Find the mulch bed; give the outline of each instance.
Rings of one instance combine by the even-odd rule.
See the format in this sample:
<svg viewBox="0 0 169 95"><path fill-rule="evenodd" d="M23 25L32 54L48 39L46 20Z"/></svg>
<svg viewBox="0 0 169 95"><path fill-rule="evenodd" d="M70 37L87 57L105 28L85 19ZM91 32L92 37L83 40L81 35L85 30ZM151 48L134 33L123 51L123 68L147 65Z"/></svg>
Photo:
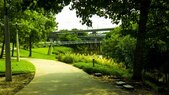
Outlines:
<svg viewBox="0 0 169 95"><path fill-rule="evenodd" d="M13 75L12 78L12 82L6 82L5 80L5 76L0 76L0 95L13 95L17 92L23 88L28 84L29 84L32 79L33 79L34 75L34 73L29 73L27 74L23 74Z"/></svg>

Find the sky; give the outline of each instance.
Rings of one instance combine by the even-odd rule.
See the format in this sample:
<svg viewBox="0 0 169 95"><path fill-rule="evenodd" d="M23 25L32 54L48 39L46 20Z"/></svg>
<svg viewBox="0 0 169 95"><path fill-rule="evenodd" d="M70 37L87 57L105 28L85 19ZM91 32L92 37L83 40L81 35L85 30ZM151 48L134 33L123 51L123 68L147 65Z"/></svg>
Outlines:
<svg viewBox="0 0 169 95"><path fill-rule="evenodd" d="M93 26L91 27L87 27L86 25L82 25L80 22L80 18L78 18L76 17L76 13L74 9L73 11L68 8L71 6L67 6L63 8L62 12L56 15L56 21L58 24L58 30L60 30L65 29L70 30L74 28L79 29L93 29L108 28L112 28L117 26L116 24L112 24L110 19L104 19L106 18L96 16L96 15L92 17Z"/></svg>

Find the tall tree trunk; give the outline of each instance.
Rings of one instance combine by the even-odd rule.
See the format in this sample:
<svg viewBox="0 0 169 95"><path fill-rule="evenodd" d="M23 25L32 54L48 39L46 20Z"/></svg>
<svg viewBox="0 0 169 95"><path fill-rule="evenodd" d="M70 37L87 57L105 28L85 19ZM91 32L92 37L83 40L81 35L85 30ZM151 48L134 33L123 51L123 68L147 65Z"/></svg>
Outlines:
<svg viewBox="0 0 169 95"><path fill-rule="evenodd" d="M144 61L144 53L145 43L146 27L147 22L148 18L148 13L151 1L149 0L141 0L140 7L140 14L139 27L137 35L137 40L135 53L134 57L134 61L133 74L132 78L136 80L142 80L142 72Z"/></svg>
<svg viewBox="0 0 169 95"><path fill-rule="evenodd" d="M30 35L29 40L29 57L32 57L32 37L31 36L33 35Z"/></svg>
<svg viewBox="0 0 169 95"><path fill-rule="evenodd" d="M3 42L1 52L0 58L3 58L4 50L5 44L5 40L3 40Z"/></svg>
<svg viewBox="0 0 169 95"><path fill-rule="evenodd" d="M8 14L8 7L7 6L8 2L5 1L7 0L4 0L4 28L5 32L4 30L5 38L4 36L5 40L5 61L6 65L5 68L6 70L5 71L6 81L12 81L12 72L11 63L10 48L10 37L9 24L8 19L9 21Z"/></svg>

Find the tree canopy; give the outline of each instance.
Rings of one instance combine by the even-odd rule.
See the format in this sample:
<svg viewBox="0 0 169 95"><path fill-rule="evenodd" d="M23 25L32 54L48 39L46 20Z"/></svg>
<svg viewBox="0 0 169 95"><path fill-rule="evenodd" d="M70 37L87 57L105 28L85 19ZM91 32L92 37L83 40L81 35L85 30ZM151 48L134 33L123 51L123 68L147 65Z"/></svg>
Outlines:
<svg viewBox="0 0 169 95"><path fill-rule="evenodd" d="M51 11L45 10L41 7L29 7L34 5L31 5L35 3L35 0L13 0L11 1L7 1L7 2L9 6L7 7L8 9L8 16L11 34L11 39L13 43L15 40L16 31L17 29L19 33L19 37L21 44L26 44L26 42L28 47L29 45L27 44L30 44L28 39L31 35L31 43L35 43L44 40L42 41L46 41L49 32L52 32L57 29L57 25L55 21L55 13ZM0 11L1 9L0 15L1 13L0 21L3 25L4 22L3 21L4 18L3 17L4 11L3 0L0 0L0 2L2 2L0 6ZM29 1L31 3L27 5L26 5L25 1Z"/></svg>
<svg viewBox="0 0 169 95"><path fill-rule="evenodd" d="M71 0L22 0L21 5L23 10L30 9L35 10L39 8L43 8L44 10L49 11L54 13L58 13L61 12L62 8L63 10L63 7L69 4Z"/></svg>
<svg viewBox="0 0 169 95"><path fill-rule="evenodd" d="M90 18L95 14L103 17L112 19L113 24L114 23L119 23L121 20L123 29L129 28L129 25L130 27L132 23L134 23L138 24L138 28L136 32L135 31L136 39L137 39L135 52L134 57L133 79L141 80L142 78L142 73L143 64L145 63L144 59L145 51L145 41L149 32L148 27L150 26L155 27L153 26L157 24L156 22L160 23L164 23L168 22L167 16L168 12L167 10L169 7L169 2L166 0L105 0L73 0L71 6L72 4L72 9L75 9L78 17L82 18L82 24L86 24L90 26L92 25ZM163 13L165 15L161 16L159 16ZM153 33L154 33L153 29L151 29ZM166 25L163 27L164 28Z"/></svg>

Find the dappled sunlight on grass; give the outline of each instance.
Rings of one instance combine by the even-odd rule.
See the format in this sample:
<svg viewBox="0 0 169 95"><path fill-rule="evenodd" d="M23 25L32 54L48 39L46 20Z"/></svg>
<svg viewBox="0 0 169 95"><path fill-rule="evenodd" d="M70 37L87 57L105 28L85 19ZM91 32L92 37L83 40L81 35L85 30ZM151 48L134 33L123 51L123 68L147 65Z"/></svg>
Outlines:
<svg viewBox="0 0 169 95"><path fill-rule="evenodd" d="M32 51L32 58L37 58L44 59L48 59L52 60L56 59L55 56L55 54L48 55L48 48L33 48ZM28 57L29 55L29 50L20 49L20 56L23 57ZM15 54L15 56L16 56L16 55Z"/></svg>

